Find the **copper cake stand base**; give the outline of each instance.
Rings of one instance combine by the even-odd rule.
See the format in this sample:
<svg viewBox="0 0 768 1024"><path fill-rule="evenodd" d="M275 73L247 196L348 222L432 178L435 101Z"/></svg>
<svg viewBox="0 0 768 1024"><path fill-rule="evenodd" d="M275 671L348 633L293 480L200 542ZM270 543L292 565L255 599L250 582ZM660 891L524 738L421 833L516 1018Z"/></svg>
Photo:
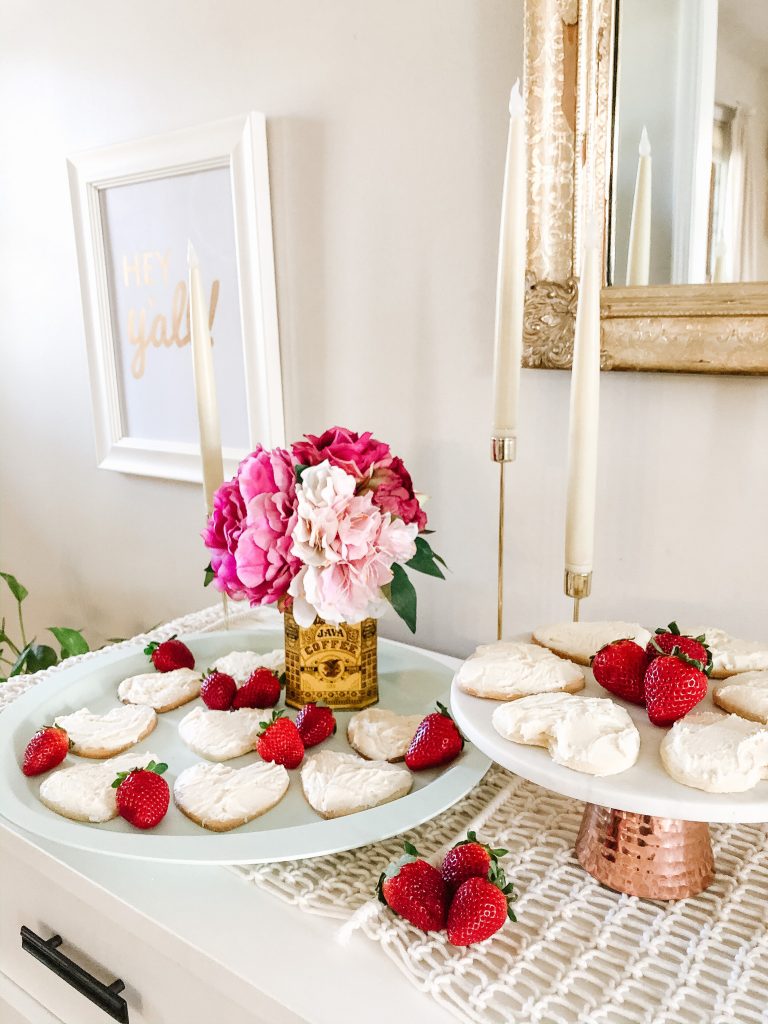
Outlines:
<svg viewBox="0 0 768 1024"><path fill-rule="evenodd" d="M616 891L650 899L676 900L695 895L707 888L714 878L714 863L708 823L671 819L615 810L587 803L576 844L577 858L584 869L604 885Z"/></svg>

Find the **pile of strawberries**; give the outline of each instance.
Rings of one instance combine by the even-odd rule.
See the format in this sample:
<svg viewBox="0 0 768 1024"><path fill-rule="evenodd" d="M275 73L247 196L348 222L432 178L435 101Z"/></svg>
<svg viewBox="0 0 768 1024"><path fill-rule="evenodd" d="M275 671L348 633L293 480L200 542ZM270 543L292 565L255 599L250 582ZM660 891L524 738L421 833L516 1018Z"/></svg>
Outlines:
<svg viewBox="0 0 768 1024"><path fill-rule="evenodd" d="M455 845L445 856L439 870L421 856L409 842L404 843L404 855L388 867L381 876L377 888L379 899L396 913L424 931L447 931L448 941L457 946L466 946L485 940L497 932L508 920L517 921L511 905L517 898L513 884L508 882L498 860L508 852L503 849L492 849L478 840L476 834L470 830L466 839Z"/></svg>
<svg viewBox="0 0 768 1024"><path fill-rule="evenodd" d="M672 622L667 627L656 629L655 634L644 648L631 639L620 639L601 648L593 658L591 665L596 681L610 692L623 699L646 707L649 719L654 725L669 726L685 715L703 699L707 692L712 663L711 653L703 636L694 637L681 634L676 622Z"/></svg>

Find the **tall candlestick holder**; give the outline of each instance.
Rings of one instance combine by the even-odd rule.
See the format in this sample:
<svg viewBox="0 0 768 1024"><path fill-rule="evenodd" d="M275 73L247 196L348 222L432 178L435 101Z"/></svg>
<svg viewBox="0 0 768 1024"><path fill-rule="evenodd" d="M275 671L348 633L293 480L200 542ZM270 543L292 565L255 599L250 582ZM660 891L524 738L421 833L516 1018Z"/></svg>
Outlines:
<svg viewBox="0 0 768 1024"><path fill-rule="evenodd" d="M493 461L499 465L499 494L498 517L497 612L497 639L501 641L503 632L504 569L505 467L506 463L514 461L516 457L516 438L512 436L494 436L492 439L491 454Z"/></svg>
<svg viewBox="0 0 768 1024"><path fill-rule="evenodd" d="M581 600L586 598L591 594L592 578L592 571L584 573L565 568L564 587L566 595L574 600L573 610L573 621L578 623L580 614L580 604Z"/></svg>

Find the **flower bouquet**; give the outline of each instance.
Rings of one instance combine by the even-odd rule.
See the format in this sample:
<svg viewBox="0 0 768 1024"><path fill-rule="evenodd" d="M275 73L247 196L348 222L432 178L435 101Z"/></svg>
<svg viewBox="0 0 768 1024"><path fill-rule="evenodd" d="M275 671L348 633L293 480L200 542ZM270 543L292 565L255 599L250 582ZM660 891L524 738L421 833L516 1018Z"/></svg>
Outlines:
<svg viewBox="0 0 768 1024"><path fill-rule="evenodd" d="M242 461L234 478L221 486L215 496L213 513L202 535L211 557L205 580L234 600L248 600L253 607L274 604L285 613L287 702L296 705L321 698L333 706L361 707L376 700L376 621L391 605L414 633L416 626L416 591L406 572L409 568L443 579L442 561L426 539L427 517L403 461L368 432L361 434L335 426L319 436L307 435L288 450L258 448Z"/></svg>

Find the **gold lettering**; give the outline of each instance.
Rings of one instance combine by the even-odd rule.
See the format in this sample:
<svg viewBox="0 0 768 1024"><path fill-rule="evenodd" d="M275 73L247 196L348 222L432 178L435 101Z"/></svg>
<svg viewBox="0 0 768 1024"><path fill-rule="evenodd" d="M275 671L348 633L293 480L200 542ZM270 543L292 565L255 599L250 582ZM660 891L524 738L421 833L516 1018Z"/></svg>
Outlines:
<svg viewBox="0 0 768 1024"><path fill-rule="evenodd" d="M137 286L141 283L140 279L139 262L138 254L134 254L133 262L129 264L127 255L123 255L123 270L124 284L127 289L130 285L129 275L132 273L135 277L135 282Z"/></svg>
<svg viewBox="0 0 768 1024"><path fill-rule="evenodd" d="M144 284L149 285L152 283L151 272L151 261L153 254L152 252L145 252L142 254L143 260L142 259L143 269L143 276Z"/></svg>

